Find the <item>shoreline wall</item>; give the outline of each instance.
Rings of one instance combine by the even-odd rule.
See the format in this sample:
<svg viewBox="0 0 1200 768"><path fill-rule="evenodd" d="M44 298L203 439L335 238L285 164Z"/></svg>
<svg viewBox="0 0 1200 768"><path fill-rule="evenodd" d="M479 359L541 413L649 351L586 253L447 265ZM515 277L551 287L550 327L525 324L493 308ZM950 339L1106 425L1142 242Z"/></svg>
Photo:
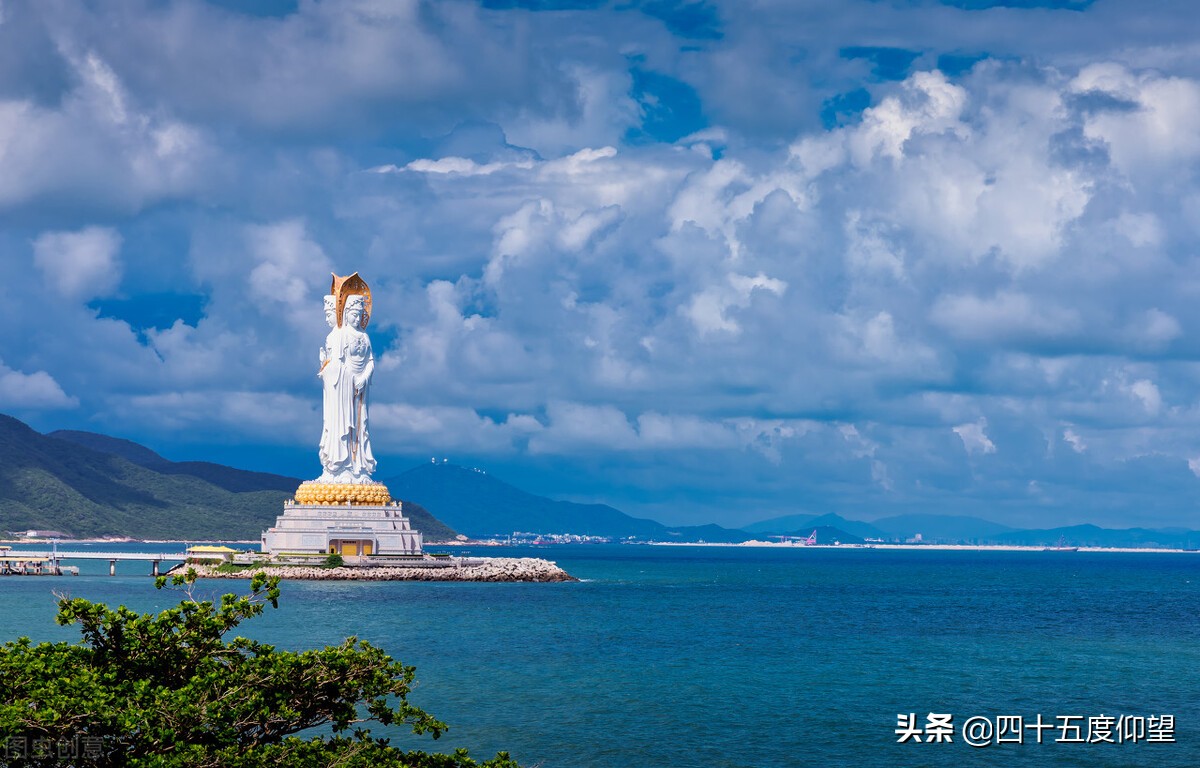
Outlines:
<svg viewBox="0 0 1200 768"><path fill-rule="evenodd" d="M536 558L486 558L482 563L460 566L431 568L426 567L384 566L345 566L332 568L315 566L275 564L224 573L212 565L181 564L168 571L169 575L181 574L191 567L202 578L248 579L260 571L285 579L308 580L405 581L523 582L551 583L579 581L552 562Z"/></svg>

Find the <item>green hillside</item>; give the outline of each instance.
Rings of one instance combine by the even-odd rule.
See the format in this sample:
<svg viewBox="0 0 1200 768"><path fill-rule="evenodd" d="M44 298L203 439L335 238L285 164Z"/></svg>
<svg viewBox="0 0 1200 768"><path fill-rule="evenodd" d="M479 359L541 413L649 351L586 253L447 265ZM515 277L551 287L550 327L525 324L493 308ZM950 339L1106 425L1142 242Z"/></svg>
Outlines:
<svg viewBox="0 0 1200 768"><path fill-rule="evenodd" d="M0 530L55 529L77 536L129 536L141 538L223 538L256 539L274 519L289 494L279 491L233 493L191 476L163 474L138 465L123 458L39 434L15 419L0 415Z"/></svg>
<svg viewBox="0 0 1200 768"><path fill-rule="evenodd" d="M267 473L247 471L209 462L195 461L173 462L145 447L131 441L91 432L60 430L49 433L48 437L73 442L100 452L117 455L133 463L164 474L182 474L196 477L226 490L236 492L270 490L293 492L301 481L295 478Z"/></svg>
<svg viewBox="0 0 1200 768"><path fill-rule="evenodd" d="M146 539L257 539L274 521L300 481L293 478L245 471L206 462L171 462L138 444L92 433L70 432L44 436L13 418L0 414L0 532L39 529L63 531L76 537L121 536ZM428 541L451 539L457 534L416 504L405 504L405 512Z"/></svg>
<svg viewBox="0 0 1200 768"><path fill-rule="evenodd" d="M455 540L459 533L435 517L421 505L407 500L402 500L403 515L409 519L412 527L421 532L425 543L451 542Z"/></svg>

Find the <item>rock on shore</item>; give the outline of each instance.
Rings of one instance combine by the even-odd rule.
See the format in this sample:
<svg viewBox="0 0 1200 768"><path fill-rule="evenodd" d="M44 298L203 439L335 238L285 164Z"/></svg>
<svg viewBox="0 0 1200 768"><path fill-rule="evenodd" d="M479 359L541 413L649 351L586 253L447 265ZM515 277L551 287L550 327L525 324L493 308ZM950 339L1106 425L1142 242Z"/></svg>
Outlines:
<svg viewBox="0 0 1200 768"><path fill-rule="evenodd" d="M333 568L298 565L271 565L260 568L251 568L230 572L220 572L214 565L184 564L171 569L170 573L178 574L192 567L200 578L219 578L248 579L260 570L283 579L387 581L394 580L427 581L510 582L558 582L579 581L550 561L534 558L487 558L482 560L472 559L468 564L433 567L378 566Z"/></svg>

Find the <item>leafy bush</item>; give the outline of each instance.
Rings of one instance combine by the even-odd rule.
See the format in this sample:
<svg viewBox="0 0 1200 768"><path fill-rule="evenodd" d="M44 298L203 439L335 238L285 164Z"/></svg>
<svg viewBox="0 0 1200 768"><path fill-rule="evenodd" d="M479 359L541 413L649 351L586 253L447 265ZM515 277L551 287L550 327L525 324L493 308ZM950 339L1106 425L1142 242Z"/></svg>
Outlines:
<svg viewBox="0 0 1200 768"><path fill-rule="evenodd" d="M350 636L341 645L305 652L278 651L272 646L244 638L224 639L241 621L260 615L268 603L277 608L279 579L259 572L251 579L249 596L224 595L218 603L193 599L194 570L170 580L177 587L187 586L187 597L177 606L152 616L67 596L58 599L58 624L80 624L82 643L33 643L26 637L0 647L0 737L8 751L8 765L36 768L84 766L123 766L165 768L259 768L270 766L374 768L518 768L505 752L479 765L462 749L451 755L402 750L370 735L363 723L407 724L414 733L439 737L448 726L406 701L416 673L368 643ZM302 739L293 734L315 726L329 726L334 734ZM26 749L26 758L17 757L13 749ZM157 587L166 586L168 577L159 577Z"/></svg>
<svg viewBox="0 0 1200 768"><path fill-rule="evenodd" d="M237 564L225 562L220 565L215 569L217 573L239 573L248 570L258 570L267 565L263 563L243 564Z"/></svg>
<svg viewBox="0 0 1200 768"><path fill-rule="evenodd" d="M341 554L335 553L331 553L325 558L324 565L331 567L340 567L344 565L344 560Z"/></svg>

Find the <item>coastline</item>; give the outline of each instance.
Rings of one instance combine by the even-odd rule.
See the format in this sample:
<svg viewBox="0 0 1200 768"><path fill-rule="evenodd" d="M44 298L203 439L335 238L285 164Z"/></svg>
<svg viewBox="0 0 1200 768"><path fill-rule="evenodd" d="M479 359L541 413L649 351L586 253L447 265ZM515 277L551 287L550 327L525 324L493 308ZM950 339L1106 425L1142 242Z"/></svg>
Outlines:
<svg viewBox="0 0 1200 768"><path fill-rule="evenodd" d="M837 545L823 544L807 545L795 542L773 542L752 540L747 542L733 543L711 542L694 543L676 542L646 542L651 546L753 547L766 548L842 550L876 549L881 550L933 550L956 551L1016 551L1039 552L1082 552L1199 554L1200 550L1188 550L1176 548L1090 547L1085 546L1062 548L1038 545L970 545L948 544L895 544L874 542L866 544L841 544Z"/></svg>
<svg viewBox="0 0 1200 768"><path fill-rule="evenodd" d="M626 546L693 547L735 547L836 550L855 550L864 549L899 550L1073 552L1195 554L1200 554L1200 550L1162 547L1098 547L1084 546L1061 548L1050 545L975 545L928 543L897 543L875 542L859 544L819 544L807 545L800 542L751 540L744 542L695 542L661 541L640 542ZM209 543L245 545L259 545L260 541L216 538L192 539L149 539L115 538L47 539L9 538L0 540L0 545L25 544L48 544L55 540L59 544L186 544ZM439 547L500 548L515 546L504 542L485 540L473 541L429 542L425 546ZM544 547L563 546L551 543L540 545Z"/></svg>
<svg viewBox="0 0 1200 768"><path fill-rule="evenodd" d="M0 544L50 543L115 544L179 544L183 545L192 544L234 544L252 546L259 546L262 542L258 539L249 539L241 540L216 537L181 539L141 539L126 537L102 537L100 538L0 538ZM480 543L453 541L455 542L425 542L425 546L452 546L479 545Z"/></svg>
<svg viewBox="0 0 1200 768"><path fill-rule="evenodd" d="M199 578L220 579L249 579L260 571L289 580L370 581L514 582L544 583L579 582L552 561L536 558L485 558L472 564L437 567L387 566L355 567L351 566L327 567L296 565L267 565L232 571L221 571L210 565L181 563L167 571L165 575L177 575L193 568Z"/></svg>
<svg viewBox="0 0 1200 768"><path fill-rule="evenodd" d="M75 543L90 544L186 544L211 543L253 545L261 544L259 540L243 540L212 537L208 538L176 539L141 539L126 537L72 538L40 538L36 537L28 538L0 538L0 544L48 543L55 542L69 544Z"/></svg>

